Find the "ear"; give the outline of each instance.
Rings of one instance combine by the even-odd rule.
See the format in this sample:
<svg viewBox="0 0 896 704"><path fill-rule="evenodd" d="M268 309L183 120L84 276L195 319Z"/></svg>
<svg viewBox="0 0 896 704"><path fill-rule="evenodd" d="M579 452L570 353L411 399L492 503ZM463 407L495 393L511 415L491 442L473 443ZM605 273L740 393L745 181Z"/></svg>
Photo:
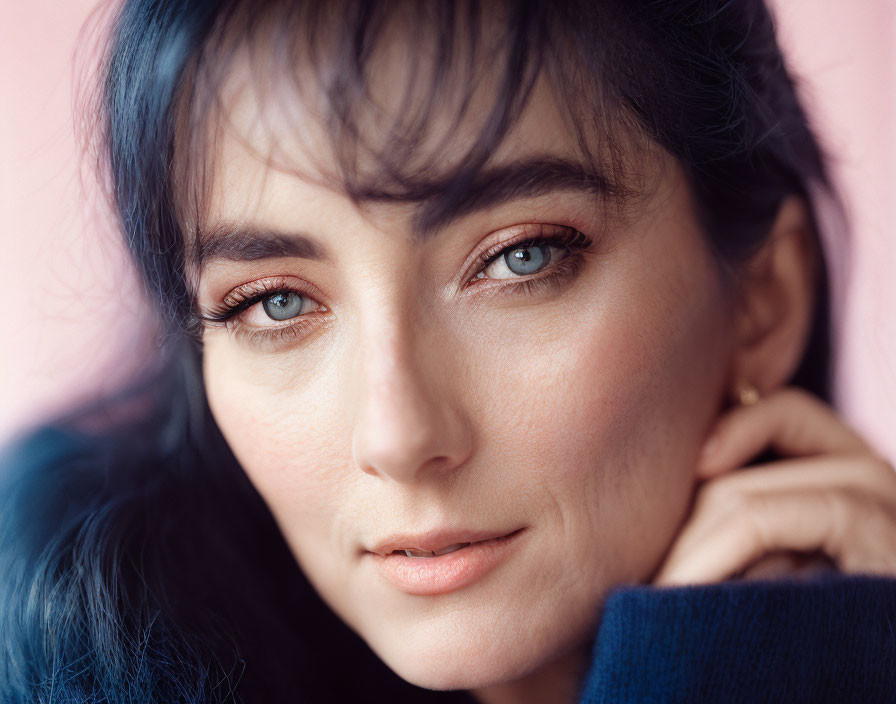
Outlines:
<svg viewBox="0 0 896 704"><path fill-rule="evenodd" d="M787 383L795 373L804 353L813 318L818 260L812 222L805 201L798 196L789 196L782 202L765 245L740 269L738 295L735 313L736 348L732 362L730 392L735 395L744 385L752 385L763 395Z"/></svg>

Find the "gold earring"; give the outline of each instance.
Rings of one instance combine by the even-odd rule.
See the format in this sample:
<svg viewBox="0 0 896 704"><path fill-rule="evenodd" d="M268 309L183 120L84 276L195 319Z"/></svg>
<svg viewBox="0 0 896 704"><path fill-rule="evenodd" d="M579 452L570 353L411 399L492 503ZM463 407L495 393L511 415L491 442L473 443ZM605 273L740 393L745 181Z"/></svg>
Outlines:
<svg viewBox="0 0 896 704"><path fill-rule="evenodd" d="M747 406L753 405L759 401L760 397L760 392L756 386L748 382L744 382L738 385L735 395L737 401L740 405Z"/></svg>

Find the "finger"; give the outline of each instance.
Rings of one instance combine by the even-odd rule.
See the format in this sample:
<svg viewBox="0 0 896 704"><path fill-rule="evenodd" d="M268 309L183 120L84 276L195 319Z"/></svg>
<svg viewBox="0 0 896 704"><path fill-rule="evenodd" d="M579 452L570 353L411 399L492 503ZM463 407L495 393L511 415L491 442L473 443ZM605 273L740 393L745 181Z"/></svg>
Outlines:
<svg viewBox="0 0 896 704"><path fill-rule="evenodd" d="M836 455L788 460L752 467L750 471L734 472L704 482L698 489L689 519L679 532L677 540L668 553L665 564L670 566L692 554L700 553L702 543L713 540L714 534L731 519L749 511L756 495L783 493L799 497L814 491L830 491L852 500L885 507L891 516L896 517L896 475L891 466L879 458L869 455L856 457Z"/></svg>
<svg viewBox="0 0 896 704"><path fill-rule="evenodd" d="M716 477L704 483L698 491L694 512L702 510L703 506L718 506L720 511L726 511L728 506L737 503L737 496L761 492L780 492L825 489L860 490L896 507L896 471L882 459L873 455L833 455L782 460L749 467L749 471L733 472Z"/></svg>
<svg viewBox="0 0 896 704"><path fill-rule="evenodd" d="M893 574L896 570L896 525L890 512L873 502L858 500L843 491L821 490L754 494L745 498L740 507L715 524L711 531L702 526L688 536L683 533L654 580L657 585L708 583L721 581L741 572L766 554L787 550L802 552L822 551L841 569L850 572L871 572Z"/></svg>
<svg viewBox="0 0 896 704"><path fill-rule="evenodd" d="M704 446L697 468L697 477L710 477L743 465L764 450L771 447L785 456L801 456L834 453L871 452L864 440L843 422L830 407L805 391L791 388L778 391L752 405L737 407L722 417Z"/></svg>

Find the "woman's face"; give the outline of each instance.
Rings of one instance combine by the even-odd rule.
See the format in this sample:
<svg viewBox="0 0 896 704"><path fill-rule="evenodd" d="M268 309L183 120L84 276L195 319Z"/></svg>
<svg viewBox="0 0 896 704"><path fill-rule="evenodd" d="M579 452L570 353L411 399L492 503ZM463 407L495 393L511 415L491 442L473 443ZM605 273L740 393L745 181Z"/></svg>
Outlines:
<svg viewBox="0 0 896 704"><path fill-rule="evenodd" d="M300 565L322 596L395 672L410 681L429 688L476 688L520 678L590 645L603 599L614 585L649 580L688 509L697 454L727 386L731 350L729 298L696 220L685 179L673 160L658 150L644 162L646 191L619 211L555 163L581 164L575 136L557 111L552 92L542 80L522 118L485 168L503 177L483 180L459 213L433 232L418 232L415 217L426 204L355 204L339 190L269 164L270 137L280 146L295 141L288 132L261 135L249 91L233 103L230 129L221 138L197 286L200 309L208 313L239 306L228 324L209 324L204 334L204 372L211 409L236 456L270 508ZM293 155L309 170L329 157L305 137ZM551 169L533 163L556 159Z"/></svg>

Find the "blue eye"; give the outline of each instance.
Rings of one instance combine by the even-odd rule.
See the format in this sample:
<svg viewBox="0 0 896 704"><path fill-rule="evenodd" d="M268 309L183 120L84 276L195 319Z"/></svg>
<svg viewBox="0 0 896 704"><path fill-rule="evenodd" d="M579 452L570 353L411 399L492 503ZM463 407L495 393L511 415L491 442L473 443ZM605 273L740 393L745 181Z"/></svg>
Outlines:
<svg viewBox="0 0 896 704"><path fill-rule="evenodd" d="M278 321L282 321L294 318L302 314L309 299L295 292L280 292L267 297L262 300L262 307L267 316L273 320Z"/></svg>
<svg viewBox="0 0 896 704"><path fill-rule="evenodd" d="M532 246L518 247L511 249L504 253L504 261L508 269L515 274L522 275L527 275L536 273L549 263L551 258L549 251L550 247L543 245L534 245Z"/></svg>
<svg viewBox="0 0 896 704"><path fill-rule="evenodd" d="M475 278L510 279L539 273L550 265L559 261L570 254L569 248L548 243L529 243L510 247L495 257Z"/></svg>

